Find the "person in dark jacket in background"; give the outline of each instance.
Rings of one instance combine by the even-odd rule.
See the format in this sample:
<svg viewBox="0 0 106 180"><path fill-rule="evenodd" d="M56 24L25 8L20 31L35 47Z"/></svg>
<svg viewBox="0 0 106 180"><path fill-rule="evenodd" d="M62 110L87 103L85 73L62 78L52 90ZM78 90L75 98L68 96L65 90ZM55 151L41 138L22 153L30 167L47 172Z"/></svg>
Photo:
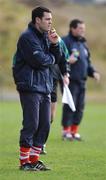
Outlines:
<svg viewBox="0 0 106 180"><path fill-rule="evenodd" d="M32 20L29 24L27 29L20 35L17 45L17 49L13 61L13 75L16 86L19 93L20 99L21 104L23 112L23 127L20 133L20 169L26 171L49 170L42 161L39 161L39 157L41 150L42 146L44 145L47 140L49 134L50 126L50 122L51 100L50 96L53 86L52 65L58 63L61 56L61 53L58 41L58 36L55 30L51 31L52 19L52 15L50 10L44 7L36 7L32 12Z"/></svg>
<svg viewBox="0 0 106 180"><path fill-rule="evenodd" d="M54 64L53 71L53 90L51 94L51 122L53 122L55 115L56 110L57 98L57 88L59 83L60 87L60 89L62 93L62 88L64 83L69 84L69 72L70 70L68 61L69 55L67 48L63 40L59 37L59 44L62 51L62 55L60 61L61 62L65 62L64 64L62 63L62 66L56 64L55 66ZM63 67L65 68L64 71L64 77L63 74Z"/></svg>
<svg viewBox="0 0 106 180"><path fill-rule="evenodd" d="M69 82L69 70L70 72L69 63L66 61L68 61L69 55L67 48L63 40L59 37L59 44L62 54L60 59L59 64L56 64L52 66L53 78L53 89L51 93L51 124L54 120L55 114L56 113L57 97L57 90L58 84L60 85L60 89L62 93L63 84L67 84L68 86ZM45 149L46 145L45 143L44 146L42 148L41 154L45 154L47 153Z"/></svg>
<svg viewBox="0 0 106 180"><path fill-rule="evenodd" d="M67 36L63 37L63 40L65 43L70 55L69 62L71 66L70 77L70 81L69 88L72 94L76 109L75 113L74 111L73 113L67 104L63 104L62 123L63 130L62 135L63 139L74 140L74 139L79 140L81 140L81 137L79 133L78 132L79 126L81 122L83 115L85 101L85 97L86 81L88 76L89 76L96 79L98 81L100 80L100 76L99 74L94 68L91 64L90 55L90 53L86 43L85 34L85 23L82 21L78 19L71 20L69 33Z"/></svg>

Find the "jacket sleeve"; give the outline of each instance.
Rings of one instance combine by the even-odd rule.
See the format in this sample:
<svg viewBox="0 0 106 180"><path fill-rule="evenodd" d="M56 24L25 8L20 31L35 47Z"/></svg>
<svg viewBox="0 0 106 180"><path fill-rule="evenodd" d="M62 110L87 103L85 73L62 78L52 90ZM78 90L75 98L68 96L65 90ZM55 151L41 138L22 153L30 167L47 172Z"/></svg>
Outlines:
<svg viewBox="0 0 106 180"><path fill-rule="evenodd" d="M32 68L38 69L42 68L46 68L55 63L55 58L52 54L48 52L47 54L45 53L44 52L38 40L34 41L36 40L31 37L29 37L24 35L22 36L21 36L18 42L18 47L22 57Z"/></svg>
<svg viewBox="0 0 106 180"><path fill-rule="evenodd" d="M62 75L65 75L66 73L70 73L70 70L69 65L66 60L64 56L63 57L62 56L58 65L60 69Z"/></svg>
<svg viewBox="0 0 106 180"><path fill-rule="evenodd" d="M67 48L63 40L61 38L60 41L60 48L62 53L59 63L59 67L62 74L63 75L67 73L70 73L70 66L68 62L67 61L69 57L69 53Z"/></svg>
<svg viewBox="0 0 106 180"><path fill-rule="evenodd" d="M60 60L62 56L62 53L60 48L59 43L55 44L51 44L50 47L50 53L52 53L54 55L55 59L55 64L59 64Z"/></svg>
<svg viewBox="0 0 106 180"><path fill-rule="evenodd" d="M91 62L90 53L88 48L87 47L88 55L88 60L87 58L88 62L88 75L89 77L93 77L93 73L96 72L96 71L92 65Z"/></svg>

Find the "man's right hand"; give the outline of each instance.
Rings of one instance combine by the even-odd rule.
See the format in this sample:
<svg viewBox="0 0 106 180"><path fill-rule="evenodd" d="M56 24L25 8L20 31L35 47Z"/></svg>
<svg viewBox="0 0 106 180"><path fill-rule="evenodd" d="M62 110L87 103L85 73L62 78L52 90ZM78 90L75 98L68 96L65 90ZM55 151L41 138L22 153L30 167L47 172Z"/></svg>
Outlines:
<svg viewBox="0 0 106 180"><path fill-rule="evenodd" d="M48 37L51 43L53 44L57 44L59 40L59 38L58 34L57 34L55 29L53 28L52 30L48 31Z"/></svg>

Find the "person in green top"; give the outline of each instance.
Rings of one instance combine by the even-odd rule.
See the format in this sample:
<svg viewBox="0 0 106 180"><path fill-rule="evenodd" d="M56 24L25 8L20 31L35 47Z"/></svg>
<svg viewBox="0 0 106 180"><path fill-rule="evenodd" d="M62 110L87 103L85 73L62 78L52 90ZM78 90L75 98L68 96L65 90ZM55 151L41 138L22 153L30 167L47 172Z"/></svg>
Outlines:
<svg viewBox="0 0 106 180"><path fill-rule="evenodd" d="M53 121L55 116L57 103L57 88L59 83L61 91L62 93L63 89L63 84L65 83L69 83L69 73L70 69L69 67L70 65L68 64L68 60L70 56L67 48L63 40L59 37L59 44L63 55L61 61L62 61L62 63L64 58L67 63L63 65L63 62L61 66L61 62L60 65L53 65L52 71L53 73L53 90L51 94L51 124ZM42 148L41 154L45 154L47 153L45 149L46 145L45 144ZM66 71L66 74L63 75L63 72Z"/></svg>
<svg viewBox="0 0 106 180"><path fill-rule="evenodd" d="M62 75L61 68L61 67L57 66L59 65L54 65L53 72L53 90L51 94L51 122L53 121L55 114L56 110L57 98L57 87L59 82L61 91L62 93L63 83L65 83L67 80L66 79L69 75L70 68L69 67L68 60L70 56L69 55L68 49L67 48L63 40L59 37L59 43L63 54L62 58L64 58L67 62L66 66L68 67L65 67L67 69L66 72L67 70L67 77ZM63 69L64 67L62 67Z"/></svg>

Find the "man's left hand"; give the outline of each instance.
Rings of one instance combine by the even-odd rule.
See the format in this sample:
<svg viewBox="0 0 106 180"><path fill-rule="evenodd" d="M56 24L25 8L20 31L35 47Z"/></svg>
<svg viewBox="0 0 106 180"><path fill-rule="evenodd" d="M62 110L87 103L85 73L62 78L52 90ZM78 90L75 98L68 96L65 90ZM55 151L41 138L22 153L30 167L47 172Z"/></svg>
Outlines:
<svg viewBox="0 0 106 180"><path fill-rule="evenodd" d="M69 85L69 83L70 81L68 76L66 75L64 75L63 80L64 84Z"/></svg>
<svg viewBox="0 0 106 180"><path fill-rule="evenodd" d="M93 75L95 80L99 82L100 80L100 74L98 72L94 72Z"/></svg>

